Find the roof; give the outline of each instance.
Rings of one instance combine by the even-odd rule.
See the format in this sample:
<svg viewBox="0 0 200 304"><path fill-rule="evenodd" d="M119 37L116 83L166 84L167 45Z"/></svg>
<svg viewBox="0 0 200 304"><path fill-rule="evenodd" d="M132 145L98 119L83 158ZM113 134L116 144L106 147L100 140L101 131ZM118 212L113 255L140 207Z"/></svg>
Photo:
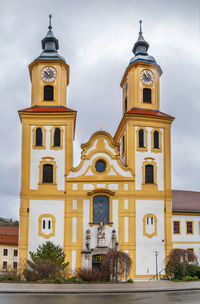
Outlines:
<svg viewBox="0 0 200 304"><path fill-rule="evenodd" d="M172 190L172 210L173 212L192 213L200 213L200 192L192 191L176 190Z"/></svg>
<svg viewBox="0 0 200 304"><path fill-rule="evenodd" d="M14 245L18 245L18 241L19 227L14 227L0 226L0 244Z"/></svg>
<svg viewBox="0 0 200 304"><path fill-rule="evenodd" d="M127 114L134 114L149 115L161 117L164 117L174 119L174 117L159 111L155 110L146 109L136 108L132 108L131 110L127 111Z"/></svg>
<svg viewBox="0 0 200 304"><path fill-rule="evenodd" d="M19 111L20 112L43 112L41 113L50 112L78 112L76 111L71 109L63 106L50 106L52 107L44 106L35 106L27 108L26 108Z"/></svg>

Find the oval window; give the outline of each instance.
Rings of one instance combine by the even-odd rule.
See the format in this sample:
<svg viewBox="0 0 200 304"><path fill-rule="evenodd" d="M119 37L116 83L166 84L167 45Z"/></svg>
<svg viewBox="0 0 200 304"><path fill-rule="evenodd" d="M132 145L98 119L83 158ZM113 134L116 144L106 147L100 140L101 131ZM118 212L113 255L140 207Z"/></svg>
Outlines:
<svg viewBox="0 0 200 304"><path fill-rule="evenodd" d="M106 164L104 160L98 160L95 165L95 168L97 172L104 172L106 168Z"/></svg>

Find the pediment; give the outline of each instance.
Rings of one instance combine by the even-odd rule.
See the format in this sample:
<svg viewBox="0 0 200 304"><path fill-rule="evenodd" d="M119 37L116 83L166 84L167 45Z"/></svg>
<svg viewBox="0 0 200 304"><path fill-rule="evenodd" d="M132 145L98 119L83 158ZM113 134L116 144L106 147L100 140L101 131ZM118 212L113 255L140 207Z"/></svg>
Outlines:
<svg viewBox="0 0 200 304"><path fill-rule="evenodd" d="M119 180L119 178L123 180L128 178L133 179L133 174L129 168L123 165L120 159L119 150L119 144L115 143L112 137L108 132L100 131L93 134L87 143L81 145L82 148L81 161L78 167L72 169L66 179L75 179L77 178L83 180L105 180L103 181L110 180ZM105 161L106 167L104 172L97 172L95 165L98 160Z"/></svg>

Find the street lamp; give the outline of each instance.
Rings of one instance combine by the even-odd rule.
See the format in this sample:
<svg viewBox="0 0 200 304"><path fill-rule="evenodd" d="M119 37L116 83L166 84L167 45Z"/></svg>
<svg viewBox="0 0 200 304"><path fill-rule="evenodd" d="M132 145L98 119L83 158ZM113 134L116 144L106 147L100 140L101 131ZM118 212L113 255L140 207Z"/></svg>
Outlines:
<svg viewBox="0 0 200 304"><path fill-rule="evenodd" d="M159 250L158 249L154 249L153 253L155 254L156 260L156 280L158 280L158 262L157 257L159 254Z"/></svg>

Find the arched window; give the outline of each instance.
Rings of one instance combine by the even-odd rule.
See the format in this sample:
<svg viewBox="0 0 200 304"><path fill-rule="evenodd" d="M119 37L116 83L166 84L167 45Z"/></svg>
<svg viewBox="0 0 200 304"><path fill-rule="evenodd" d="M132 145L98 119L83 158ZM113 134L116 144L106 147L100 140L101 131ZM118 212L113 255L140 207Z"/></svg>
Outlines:
<svg viewBox="0 0 200 304"><path fill-rule="evenodd" d="M60 147L61 143L61 133L60 128L56 128L54 129L53 142L53 146L56 147Z"/></svg>
<svg viewBox="0 0 200 304"><path fill-rule="evenodd" d="M159 132L158 131L154 131L153 135L154 145L154 149L159 149Z"/></svg>
<svg viewBox="0 0 200 304"><path fill-rule="evenodd" d="M42 128L37 128L35 132L36 132L35 141L35 146L42 146L43 144L43 137Z"/></svg>
<svg viewBox="0 0 200 304"><path fill-rule="evenodd" d="M95 196L93 199L93 223L109 223L109 199L107 196L99 195L100 196Z"/></svg>
<svg viewBox="0 0 200 304"><path fill-rule="evenodd" d="M153 184L154 182L154 166L149 164L145 166L145 183L148 184Z"/></svg>
<svg viewBox="0 0 200 304"><path fill-rule="evenodd" d="M54 90L53 86L52 86L46 85L48 86L44 86L44 101L53 101L54 99Z"/></svg>
<svg viewBox="0 0 200 304"><path fill-rule="evenodd" d="M139 139L138 137L139 143L139 148L144 148L145 146L144 137L145 131L142 129L140 129L139 132Z"/></svg>
<svg viewBox="0 0 200 304"><path fill-rule="evenodd" d="M44 164L43 167L43 180L42 178L43 183L53 183L53 165L49 164Z"/></svg>
<svg viewBox="0 0 200 304"><path fill-rule="evenodd" d="M151 89L147 88L144 88L143 91L143 102L146 103L151 103Z"/></svg>
<svg viewBox="0 0 200 304"><path fill-rule="evenodd" d="M122 155L125 151L125 137L123 135L122 140Z"/></svg>

